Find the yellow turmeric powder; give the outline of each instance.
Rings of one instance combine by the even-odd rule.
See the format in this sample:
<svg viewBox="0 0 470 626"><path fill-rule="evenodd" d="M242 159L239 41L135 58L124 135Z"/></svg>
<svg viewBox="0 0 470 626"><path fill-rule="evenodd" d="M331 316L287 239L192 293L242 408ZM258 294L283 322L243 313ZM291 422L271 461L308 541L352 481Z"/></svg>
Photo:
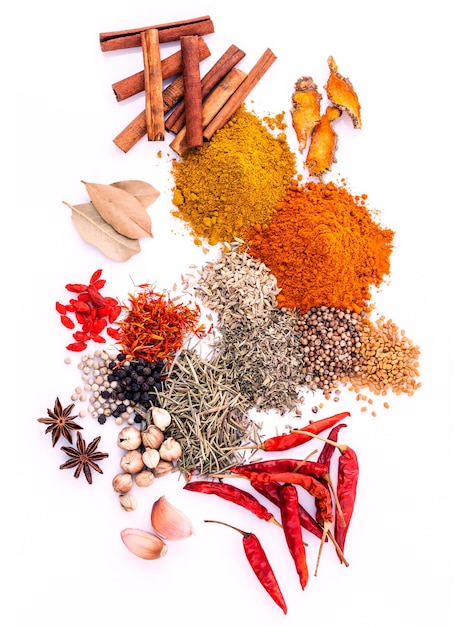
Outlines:
<svg viewBox="0 0 470 626"><path fill-rule="evenodd" d="M302 186L294 179L286 195L277 205L277 210L266 229L259 231L252 230L246 237L249 253L265 263L276 277L281 292L278 297L278 305L304 313L313 307L328 306L360 312L368 309L372 286L378 287L390 270L390 258L394 233L374 222L366 205L367 196L353 196L345 186L337 186L333 182L323 183L309 182Z"/></svg>
<svg viewBox="0 0 470 626"><path fill-rule="evenodd" d="M230 242L239 237L250 227L262 228L267 224L275 210L276 202L283 198L296 171L295 159L283 133L275 136L256 115L242 106L227 124L212 137L211 141L187 153L182 159L173 161L172 172L174 181L173 200L175 208L172 213L187 223L196 244L206 243L213 245L223 242Z"/></svg>

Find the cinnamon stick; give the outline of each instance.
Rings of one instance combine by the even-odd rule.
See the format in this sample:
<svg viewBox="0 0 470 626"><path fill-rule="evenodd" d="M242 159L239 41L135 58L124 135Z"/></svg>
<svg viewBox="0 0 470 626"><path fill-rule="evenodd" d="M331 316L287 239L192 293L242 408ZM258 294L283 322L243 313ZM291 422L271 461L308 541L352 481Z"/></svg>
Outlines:
<svg viewBox="0 0 470 626"><path fill-rule="evenodd" d="M202 93L199 61L197 50L197 36L193 35L181 37L181 45L183 72L184 94L186 102L185 110L186 126L186 140L189 147L201 146L203 142L202 111Z"/></svg>
<svg viewBox="0 0 470 626"><path fill-rule="evenodd" d="M142 70L134 74L112 84L112 88L118 102L122 101L145 90L145 84L144 71ZM165 80L181 72L182 68L181 51L178 51L161 60L162 79ZM198 41L199 59L201 61L209 57L211 53L204 39L201 36Z"/></svg>
<svg viewBox="0 0 470 626"><path fill-rule="evenodd" d="M218 112L247 76L247 74L238 68L234 68L227 73L203 102L202 115L203 128L205 128ZM177 134L169 146L181 157L189 148L186 141L186 129L184 126Z"/></svg>
<svg viewBox="0 0 470 626"><path fill-rule="evenodd" d="M149 141L163 141L165 137L165 129L162 92L163 90L163 83L161 67L159 36L157 29L150 29L142 33L142 47L144 67L145 89L145 108L147 135Z"/></svg>
<svg viewBox="0 0 470 626"><path fill-rule="evenodd" d="M211 91L246 54L236 46L232 44L204 76L201 81L201 89L203 100ZM176 134L182 129L185 124L185 104L183 99L173 110L167 118L165 123L166 129Z"/></svg>
<svg viewBox="0 0 470 626"><path fill-rule="evenodd" d="M269 47L248 73L246 78L222 108L203 131L203 136L205 140L210 140L215 132L224 126L238 109L255 86L277 58Z"/></svg>
<svg viewBox="0 0 470 626"><path fill-rule="evenodd" d="M141 33L146 30L155 29L159 30L159 37L160 43L165 43L173 41L178 41L182 36L189 35L194 35L203 36L214 32L214 26L212 21L208 15L196 18L164 24L125 30L107 32L103 32L99 34L100 47L103 52L138 47L141 45Z"/></svg>
<svg viewBox="0 0 470 626"><path fill-rule="evenodd" d="M135 117L116 137L113 141L122 151L127 153L134 145L145 136L147 132L146 117L145 109ZM181 74L169 85L162 91L163 103L163 109L164 113L168 112L173 106L183 98L184 91L183 78Z"/></svg>

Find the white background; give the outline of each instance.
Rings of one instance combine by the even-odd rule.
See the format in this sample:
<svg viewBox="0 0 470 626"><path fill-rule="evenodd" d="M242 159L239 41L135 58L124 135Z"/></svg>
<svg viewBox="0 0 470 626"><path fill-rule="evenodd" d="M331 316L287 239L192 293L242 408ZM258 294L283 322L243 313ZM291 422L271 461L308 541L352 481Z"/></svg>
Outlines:
<svg viewBox="0 0 470 626"><path fill-rule="evenodd" d="M458 489L456 436L469 416L460 384L458 354L465 354L466 313L456 294L468 291L468 276L459 275L468 213L461 153L468 138L465 90L468 56L459 2L346 2L171 2L84 0L74 5L48 1L19 3L8 23L9 36L2 60L14 73L5 97L16 115L7 115L3 122L17 156L16 177L3 179L13 191L16 222L14 250L3 256L5 360L4 448L9 452L3 474L6 490L1 514L15 532L4 537L9 559L1 563L14 586L17 623L53 626L204 623L209 626L244 624L359 624L363 626L406 626L462 623L453 611L465 588L462 579L454 575L454 562L466 568L463 550L468 524L464 511L469 489ZM312 75L321 88L327 80L327 56L333 55L341 72L351 79L362 103L363 129L355 132L345 118L338 123L339 144L334 175L346 177L354 191L368 194L370 207L381 212L381 221L396 232L390 279L374 298L378 311L394 321L421 349L421 390L412 397L391 397L388 412L376 402L377 417L361 413L353 396L343 393L341 403L324 407L322 417L340 408L353 413L342 436L356 450L362 467L356 509L348 537L349 568L341 567L332 549L324 549L319 573L302 592L280 530L215 497L186 493L176 476L166 477L148 489L133 490L140 507L133 513L122 512L110 484L119 464L115 424L101 427L89 417L82 422L86 440L101 434L100 450L110 452L92 486L57 467L64 461L59 444L53 450L38 421L58 394L65 402L80 381L76 366L63 364L69 335L60 325L53 303L65 298L64 283L85 281L94 270L103 267L107 293L124 299L138 282L155 282L160 289L170 288L191 263L201 264L207 259L171 216L170 148L143 141L125 155L111 141L144 106L142 96L117 104L110 84L143 68L140 50L102 54L97 38L100 32L164 23L204 15L212 17L216 32L205 39L213 55L202 65L204 73L233 42L247 53L239 67L249 70L268 46L279 57L248 100L260 114L288 111L293 84L300 75ZM150 210L155 238L142 241L142 252L124 264L113 263L78 238L63 200L76 205L89 200L80 180L105 183L134 178L148 181L162 193ZM162 494L192 517L197 534L184 542L171 543L166 558L149 563L133 556L122 545L119 532L127 526L150 529L150 504ZM239 535L226 528L203 524L204 518L221 519L258 534L277 574L289 608L286 617L266 595L246 563ZM311 539L308 553L312 573L317 543ZM278 417L265 418L266 430L274 430ZM17 330L11 345L12 320Z"/></svg>

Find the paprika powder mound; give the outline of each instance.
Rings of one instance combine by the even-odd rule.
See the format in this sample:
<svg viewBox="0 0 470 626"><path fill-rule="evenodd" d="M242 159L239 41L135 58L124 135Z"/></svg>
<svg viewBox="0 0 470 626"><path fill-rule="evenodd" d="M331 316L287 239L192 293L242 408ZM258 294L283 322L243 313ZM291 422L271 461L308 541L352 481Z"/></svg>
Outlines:
<svg viewBox="0 0 470 626"><path fill-rule="evenodd" d="M367 196L353 196L345 186L333 183L309 182L301 186L297 180L293 180L284 198L277 203L275 213L265 229L252 229L245 237L250 254L265 263L276 277L281 292L278 297L278 306L297 310L302 314L314 307L327 306L359 312L369 309L367 304L371 297L370 288L379 286L390 270L390 256L393 245L394 232L375 222L366 205Z"/></svg>
<svg viewBox="0 0 470 626"><path fill-rule="evenodd" d="M174 182L173 195L174 215L187 223L196 244L200 245L204 242L214 245L235 240L251 226L264 227L275 211L275 204L283 198L296 171L295 157L288 144L284 132L275 136L260 119L243 105L223 128L214 134L210 142L191 150L180 160L175 160L172 167Z"/></svg>

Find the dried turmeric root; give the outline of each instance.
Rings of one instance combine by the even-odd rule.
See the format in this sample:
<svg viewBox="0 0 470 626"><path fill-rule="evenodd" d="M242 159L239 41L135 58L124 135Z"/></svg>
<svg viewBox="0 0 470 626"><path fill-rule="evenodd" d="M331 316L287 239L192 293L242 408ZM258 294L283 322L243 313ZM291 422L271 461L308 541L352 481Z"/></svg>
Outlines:
<svg viewBox="0 0 470 626"><path fill-rule="evenodd" d="M305 164L311 176L315 176L321 178L326 172L330 171L332 164L336 162L335 156L337 145L337 135L332 126L332 122L340 117L342 114L341 110L335 106L328 106L325 112L321 117L319 122L313 130Z"/></svg>
<svg viewBox="0 0 470 626"><path fill-rule="evenodd" d="M350 80L342 76L338 71L337 66L332 56L328 57L328 64L330 71L329 77L325 86L326 93L331 103L349 115L352 121L354 128L362 128L361 113L361 107L356 93Z"/></svg>
<svg viewBox="0 0 470 626"><path fill-rule="evenodd" d="M322 96L318 91L317 85L314 83L312 77L304 77L298 79L295 84L292 100L293 105L291 111L293 126L299 145L299 151L302 152L305 150L309 136L314 128L320 121L320 104Z"/></svg>

